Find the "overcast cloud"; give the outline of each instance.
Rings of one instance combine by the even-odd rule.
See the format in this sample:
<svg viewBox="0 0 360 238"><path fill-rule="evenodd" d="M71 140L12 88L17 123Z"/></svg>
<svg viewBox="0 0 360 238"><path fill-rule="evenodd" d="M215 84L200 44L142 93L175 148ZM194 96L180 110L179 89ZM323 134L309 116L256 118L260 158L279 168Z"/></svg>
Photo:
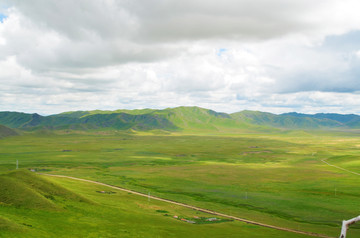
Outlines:
<svg viewBox="0 0 360 238"><path fill-rule="evenodd" d="M74 1L34 0L30 1L20 0L0 1L0 110L34 112L49 114L72 110L155 108L196 105L220 111L234 112L246 109L266 111L277 113L293 111L308 113L325 112L360 113L360 13L360 2L355 0L226 0L222 1L210 0L80 0Z"/></svg>

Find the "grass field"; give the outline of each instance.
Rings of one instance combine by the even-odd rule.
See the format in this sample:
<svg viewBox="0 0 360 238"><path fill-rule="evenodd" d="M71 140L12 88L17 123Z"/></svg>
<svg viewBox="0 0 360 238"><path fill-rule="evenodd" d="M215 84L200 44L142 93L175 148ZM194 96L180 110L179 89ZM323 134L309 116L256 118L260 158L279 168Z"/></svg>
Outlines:
<svg viewBox="0 0 360 238"><path fill-rule="evenodd" d="M351 218L360 214L360 177L327 165L321 159L355 172L360 172L359 154L360 138L357 133L343 132L324 132L285 131L271 134L203 134L191 135L179 134L162 135L115 133L71 133L27 134L0 140L0 172L5 174L15 169L16 159L20 168L34 169L40 172L67 175L99 181L162 197L244 218L279 226L320 233L338 237L342 220ZM65 237L67 232L75 232L72 236L115 237L119 234L131 237L180 237L185 235L197 237L201 234L205 236L222 237L274 237L298 237L299 235L233 222L200 225L186 224L167 217L155 210L164 210L175 215L192 216L197 212L156 202L148 204L146 199L127 194L103 194L94 192L100 189L93 185L56 178L47 178L90 202L78 202L67 199L61 202L63 207L72 204L65 212L38 209L29 207L0 204L0 229L7 230L1 233L11 237L17 234L38 234L44 236L57 233ZM349 237L360 236L360 225L353 225L349 232ZM28 227L20 224L39 224ZM136 221L144 225L136 225Z"/></svg>
<svg viewBox="0 0 360 238"><path fill-rule="evenodd" d="M0 181L3 182L5 177L16 181L18 186L28 184L27 189L33 191L22 195L31 199L36 197L36 185L40 184L48 188L42 190L43 195L51 196L50 203L44 199L30 207L26 205L29 199L22 201L17 200L16 204L8 205L2 204L1 209L0 221L1 237L180 237L184 236L195 237L219 237L223 236L230 237L238 237L239 233L249 237L263 237L264 233L277 237L286 237L288 233L232 221L209 224L190 224L174 218L172 216L187 217L214 217L207 214L153 200L148 201L147 199L123 192L115 191L111 193L100 193L95 191L110 191L107 187L66 179L43 178L20 171L16 173L2 175ZM299 234L294 237L304 237ZM56 186L56 190L49 189Z"/></svg>

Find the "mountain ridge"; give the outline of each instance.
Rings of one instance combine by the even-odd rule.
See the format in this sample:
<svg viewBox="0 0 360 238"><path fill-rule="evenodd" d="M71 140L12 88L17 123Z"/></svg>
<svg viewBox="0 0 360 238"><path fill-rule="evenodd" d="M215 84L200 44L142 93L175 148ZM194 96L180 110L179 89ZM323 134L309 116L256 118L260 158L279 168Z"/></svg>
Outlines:
<svg viewBox="0 0 360 238"><path fill-rule="evenodd" d="M77 111L65 112L48 116L42 116L36 113L31 114L19 112L0 112L0 124L10 128L17 129L31 130L42 129L72 129L81 130L104 129L129 130L145 131L154 130L174 131L199 130L217 131L224 129L262 129L267 128L290 129L360 129L360 116L355 114L320 113L314 114L305 114L293 112L280 114L275 114L267 112L255 111L246 110L230 114L199 107L187 107L183 106L179 107L162 109L137 109L133 110L121 109L113 111L103 111L99 110L87 111Z"/></svg>

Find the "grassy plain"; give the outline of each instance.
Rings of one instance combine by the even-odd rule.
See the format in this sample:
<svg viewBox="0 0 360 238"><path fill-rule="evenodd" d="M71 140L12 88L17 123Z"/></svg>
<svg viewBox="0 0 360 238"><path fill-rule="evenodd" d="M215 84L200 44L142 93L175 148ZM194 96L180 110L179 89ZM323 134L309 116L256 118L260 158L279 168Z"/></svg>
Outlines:
<svg viewBox="0 0 360 238"><path fill-rule="evenodd" d="M30 168L47 173L67 175L99 181L128 188L185 203L269 224L337 236L340 230L341 221L360 215L360 177L327 165L321 159L356 172L360 172L359 154L360 140L359 134L352 132L322 132L284 131L270 134L206 134L188 135L177 133L169 135L134 134L108 132L86 133L27 134L0 140L0 173L6 173L14 169L17 159L21 168ZM26 232L43 232L44 236L50 232L65 232L68 227L79 227L74 236L81 236L87 231L96 237L103 236L110 237L120 233L125 236L127 231L129 237L180 237L184 235L196 237L200 235L218 237L238 237L240 233L242 237L299 237L294 234L255 227L237 222L231 222L209 225L196 225L180 223L153 211L177 209L190 214L195 212L160 203L151 208L155 204L146 204L143 198L137 198L133 195L122 194L110 195L113 199L104 199L105 195L94 192L97 188L92 185L52 177L51 180L94 202L98 205L67 201L63 203L75 203L74 208L61 213L56 213L28 208L0 205L2 223L30 219L39 222L38 229L26 228ZM354 225L349 232L349 237L360 236L360 225ZM40 217L52 221L47 225L42 225ZM55 230L51 227L61 223L59 230ZM135 225L135 221L140 221L145 226ZM13 234L11 230L3 234ZM77 219L83 216L86 221Z"/></svg>

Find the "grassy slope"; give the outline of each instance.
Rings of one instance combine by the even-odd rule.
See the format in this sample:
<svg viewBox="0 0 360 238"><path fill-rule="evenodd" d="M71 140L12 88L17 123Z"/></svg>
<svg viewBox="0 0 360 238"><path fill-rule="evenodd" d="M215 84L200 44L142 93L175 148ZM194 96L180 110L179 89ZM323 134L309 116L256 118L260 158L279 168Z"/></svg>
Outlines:
<svg viewBox="0 0 360 238"><path fill-rule="evenodd" d="M64 179L43 177L26 171L17 171L0 175L0 183L2 188L0 196L0 201L7 201L0 204L0 231L1 237L180 237L184 236L191 237L238 237L239 232L244 237L288 237L288 233L245 224L236 221L216 224L194 225L185 223L171 217L175 215L190 218L194 216L209 217L209 215L172 205L144 198L118 191L112 194L102 194L95 191L110 190L98 185ZM12 195L8 196L8 189L12 189ZM168 216L158 212L160 210L165 212ZM299 234L292 237L304 237Z"/></svg>
<svg viewBox="0 0 360 238"><path fill-rule="evenodd" d="M177 130L199 132L212 132L236 130L239 132L249 131L270 130L269 127L284 128L318 129L329 128L358 128L360 121L360 117L356 115L324 114L307 115L305 114L291 113L279 115L268 113L252 111L244 111L232 114L220 113L207 109L196 107L179 107L160 110L149 109L105 111L98 110L90 111L80 111L66 112L55 115L45 117L37 114L30 114L11 112L0 112L0 123L12 128L35 129L43 128L54 129L73 129L80 130L103 129L131 130L144 131L155 130L172 131Z"/></svg>
<svg viewBox="0 0 360 238"><path fill-rule="evenodd" d="M57 115L44 117L37 114L26 114L20 113L0 112L0 122L9 127L29 130L48 129L54 129L58 130L60 129L87 130L95 130L99 129L104 130L114 129L121 130L127 130L131 129L140 130L151 130L156 129L172 131L178 129L172 123L165 118L157 115L147 114L130 114L121 112L117 113L91 114L80 117L77 116L83 114L83 112L77 112L75 116L71 114L68 116Z"/></svg>
<svg viewBox="0 0 360 238"><path fill-rule="evenodd" d="M2 125L0 125L0 139L3 138L11 136L13 136L20 135L14 130L9 128Z"/></svg>
<svg viewBox="0 0 360 238"><path fill-rule="evenodd" d="M19 128L23 125L27 123L32 120L32 114L21 113L17 112L0 112L1 124L11 128Z"/></svg>
<svg viewBox="0 0 360 238"><path fill-rule="evenodd" d="M107 130L111 129L124 130L149 131L154 130L169 132L172 131L216 133L221 132L232 132L232 133L261 131L269 130L271 131L276 130L260 126L234 120L228 114L215 112L215 111L197 107L179 107L160 110L145 109L139 110L95 111L84 111L68 112L45 117L35 114L30 114L3 112L0 115L0 122L8 126L30 130L43 129L54 129L93 130Z"/></svg>
<svg viewBox="0 0 360 238"><path fill-rule="evenodd" d="M245 122L233 120L228 114L224 113L220 113L207 109L196 107L178 107L176 108L170 108L162 110L154 111L153 114L157 114L162 115L165 117L184 132L192 134L201 133L237 133L267 131L276 131L276 129L254 125Z"/></svg>
<svg viewBox="0 0 360 238"><path fill-rule="evenodd" d="M124 109L121 109L112 111L103 110L83 111L75 111L65 112L58 114L52 116L64 116L69 117L80 118L85 117L90 115L103 114L123 113L125 113L133 115L138 115L151 113L152 112L157 110L153 109L138 109L130 110Z"/></svg>
<svg viewBox="0 0 360 238"><path fill-rule="evenodd" d="M162 110L147 109L133 110L99 111L101 110L89 111L83 111L62 113L56 116L65 116L82 118L94 115L103 115L115 113L125 113L133 115L161 115L173 122L178 128L181 128L186 131L192 130L201 131L221 131L228 128L243 130L246 128L254 130L255 129L267 129L258 126L263 126L281 128L297 128L310 129L333 128L341 128L350 127L357 128L360 122L360 117L356 115L326 114L318 114L312 115L293 113L278 115L268 113L253 111L244 111L230 114L220 113L207 109L196 107L179 107L175 108L169 108ZM258 125L257 127L253 125Z"/></svg>
<svg viewBox="0 0 360 238"><path fill-rule="evenodd" d="M116 113L124 113L132 115L147 117L150 118L145 123L149 125L148 129L160 129L173 131L175 129L188 132L215 132L227 130L257 130L262 127L251 125L233 120L228 114L222 113L218 113L214 111L197 107L178 107L176 108L170 108L162 110L145 109L137 110L127 110L105 111L96 110L94 111L86 111L68 112L55 115L55 117L62 117L64 116L74 118L81 118L83 119L97 116L101 120L106 120L106 115L110 115ZM165 124L162 128L153 124L150 120L152 118L162 118L171 123Z"/></svg>
<svg viewBox="0 0 360 238"><path fill-rule="evenodd" d="M0 194L0 200L3 205L8 205L18 207L23 207L37 209L62 209L57 206L55 202L58 199L66 199L84 202L86 202L86 200L67 190L61 187L54 184L50 183L46 180L40 178L34 174L28 171L24 170L20 170L5 174L0 176L0 187L2 188Z"/></svg>
<svg viewBox="0 0 360 238"><path fill-rule="evenodd" d="M328 119L339 122L344 125L356 124L360 122L360 117L359 115L351 114L346 114L326 113L308 114L294 113L287 113L281 115L290 115L298 117L307 117L321 119Z"/></svg>
<svg viewBox="0 0 360 238"><path fill-rule="evenodd" d="M292 113L292 114L275 115L275 114L256 111L244 111L231 114L232 118L239 121L245 121L252 124L270 126L280 128L295 128L312 129L333 128L337 128L346 127L346 125L338 121L332 119L335 119L335 117L326 118L325 116L321 117L313 117L310 115Z"/></svg>

